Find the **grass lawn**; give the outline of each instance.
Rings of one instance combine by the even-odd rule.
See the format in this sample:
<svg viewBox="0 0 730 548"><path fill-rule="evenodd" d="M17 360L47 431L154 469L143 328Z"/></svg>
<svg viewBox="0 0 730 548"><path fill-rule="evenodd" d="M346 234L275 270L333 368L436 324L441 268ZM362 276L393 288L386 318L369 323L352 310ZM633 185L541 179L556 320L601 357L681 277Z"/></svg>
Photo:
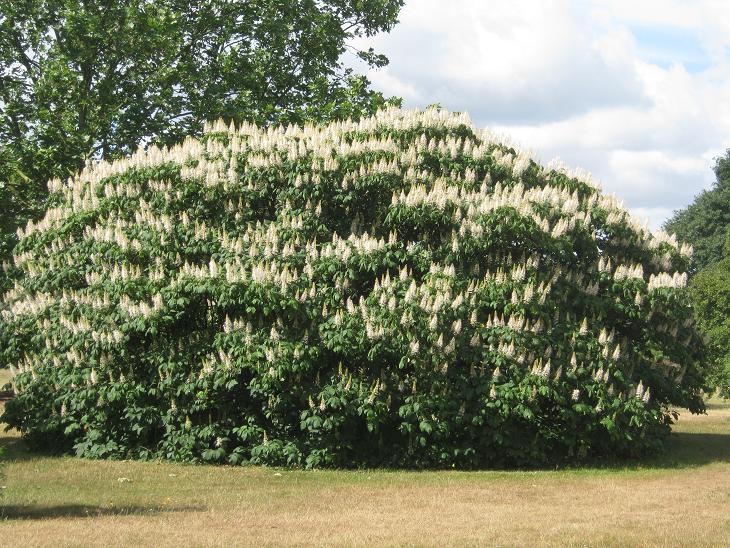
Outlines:
<svg viewBox="0 0 730 548"><path fill-rule="evenodd" d="M713 400L706 416L682 416L671 438L671 451L661 457L625 466L555 471L513 472L291 471L257 467L198 466L163 463L89 461L72 458L50 458L29 454L15 433L4 433L0 441L6 448L0 497L0 546L106 546L115 545L194 546L335 544L340 545L555 545L730 546L730 404Z"/></svg>

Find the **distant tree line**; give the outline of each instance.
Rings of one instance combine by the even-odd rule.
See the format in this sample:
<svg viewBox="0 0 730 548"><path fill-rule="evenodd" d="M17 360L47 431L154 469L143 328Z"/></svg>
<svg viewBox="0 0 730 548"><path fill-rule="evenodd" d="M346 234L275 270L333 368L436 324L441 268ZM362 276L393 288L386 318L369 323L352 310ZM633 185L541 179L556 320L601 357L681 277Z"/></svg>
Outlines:
<svg viewBox="0 0 730 548"><path fill-rule="evenodd" d="M730 148L725 155L716 159L714 169L716 180L712 188L697 195L693 203L686 208L678 211L663 225L667 231L676 233L680 240L692 244L694 248L694 273L690 285L697 321L707 340L709 355L709 380L712 388L718 389L723 396L730 397Z"/></svg>

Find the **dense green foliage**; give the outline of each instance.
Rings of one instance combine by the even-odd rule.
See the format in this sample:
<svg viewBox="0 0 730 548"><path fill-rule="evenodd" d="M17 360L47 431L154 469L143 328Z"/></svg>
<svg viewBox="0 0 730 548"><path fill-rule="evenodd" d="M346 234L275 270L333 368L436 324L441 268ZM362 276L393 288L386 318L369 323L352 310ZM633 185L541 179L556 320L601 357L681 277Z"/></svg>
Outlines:
<svg viewBox="0 0 730 548"><path fill-rule="evenodd" d="M29 220L37 216L44 202L46 194L45 183L42 188L35 184L20 171L17 161L10 155L8 149L0 145L0 261L7 261L11 256L12 249L17 241L16 231L19 226L23 226ZM4 273L0 270L0 292L4 292L11 287L11 282Z"/></svg>
<svg viewBox="0 0 730 548"><path fill-rule="evenodd" d="M724 156L716 159L714 169L716 180L713 188L697 195L694 202L685 209L675 212L674 216L665 223L665 230L677 233L678 240L694 246L694 258L691 269L695 274L691 282L691 295L696 314L699 330L708 343L708 389L717 390L726 397L730 397L730 304L728 300L730 257L730 149Z"/></svg>
<svg viewBox="0 0 730 548"><path fill-rule="evenodd" d="M627 455L658 448L671 423L670 405L702 411L702 346L692 322L685 286L689 251L664 233L644 230L613 197L605 196L582 175L535 164L528 155L474 129L466 116L430 110L422 113L388 109L362 121L299 127L211 126L201 141L190 139L170 150L151 149L115 163L96 163L68 182L51 181L51 207L42 221L26 226L14 254L19 283L3 298L2 360L17 369L16 394L2 418L32 445L101 458L157 458L318 466L509 466L572 461L598 455Z"/></svg>
<svg viewBox="0 0 730 548"><path fill-rule="evenodd" d="M685 242L692 245L694 250L694 258L693 271L698 271L720 260L723 256L723 247L727 230L730 226L730 149L724 156L716 159L714 169L716 180L712 188L697 195L693 203L686 208L675 212L673 216L665 223L664 228L668 233L674 233L681 242Z"/></svg>
<svg viewBox="0 0 730 548"><path fill-rule="evenodd" d="M371 114L386 101L382 95L369 89L367 80L342 65L341 57L356 36L370 36L393 28L403 0L249 0L242 2L219 0L0 0L0 260L7 258L17 227L43 213L46 181L55 177L65 178L81 169L88 158L109 160L131 153L139 143L172 144L189 135L199 135L204 119L254 120L258 123L320 121ZM371 51L353 51L371 66L384 65L388 59Z"/></svg>
<svg viewBox="0 0 730 548"><path fill-rule="evenodd" d="M708 383L711 388L718 390L721 396L730 398L730 229L725 241L724 258L699 271L692 279L690 285L690 290L699 330L707 337L708 357Z"/></svg>

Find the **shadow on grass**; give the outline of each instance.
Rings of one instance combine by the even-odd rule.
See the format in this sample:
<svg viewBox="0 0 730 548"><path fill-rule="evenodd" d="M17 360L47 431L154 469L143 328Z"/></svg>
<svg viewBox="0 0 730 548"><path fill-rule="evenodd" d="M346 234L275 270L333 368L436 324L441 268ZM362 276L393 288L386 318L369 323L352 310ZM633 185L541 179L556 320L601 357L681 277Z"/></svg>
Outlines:
<svg viewBox="0 0 730 548"><path fill-rule="evenodd" d="M652 455L634 458L600 458L583 464L543 468L539 467L531 470L588 470L621 471L643 469L679 469L697 467L717 463L730 463L730 430L726 433L684 432L671 432L666 442L666 450ZM58 456L51 453L31 452L21 438L14 436L1 436L0 447L3 451L0 461L9 461L24 462L40 458ZM100 508L80 507L61 507L55 509L56 515L98 515L146 513L156 510L148 508ZM717 410L730 410L730 401L708 402L708 409ZM180 510L169 508L160 508L155 511L183 511L192 509L187 507ZM7 516L4 508L0 507L0 519ZM66 508L68 512L75 511L79 514L59 514ZM37 512L30 508L26 512Z"/></svg>
<svg viewBox="0 0 730 548"><path fill-rule="evenodd" d="M2 454L0 461L26 461L43 456L45 455L32 453L30 452L21 438L10 436L2 436L0 439L0 451Z"/></svg>
<svg viewBox="0 0 730 548"><path fill-rule="evenodd" d="M9 462L7 461L23 462L49 456L49 454L39 453L31 451L22 439L14 436L0 436L0 462Z"/></svg>
<svg viewBox="0 0 730 548"><path fill-rule="evenodd" d="M140 506L135 505L121 506L111 506L103 507L87 505L70 505L45 506L41 505L16 505L0 506L0 520L33 520L38 519L99 517L106 516L147 516L156 514L180 512L197 512L207 510L202 506Z"/></svg>
<svg viewBox="0 0 730 548"><path fill-rule="evenodd" d="M719 463L730 463L730 434L704 433L672 432L666 442L666 450L642 457L626 458L599 458L584 465L571 465L565 468L571 470L597 470L621 472L630 470L653 469L685 469Z"/></svg>
<svg viewBox="0 0 730 548"><path fill-rule="evenodd" d="M715 433L695 433L682 432L671 434L667 442L667 451L652 458L643 464L648 466L667 467L689 467L705 465L715 463L730 463L730 432L721 434Z"/></svg>

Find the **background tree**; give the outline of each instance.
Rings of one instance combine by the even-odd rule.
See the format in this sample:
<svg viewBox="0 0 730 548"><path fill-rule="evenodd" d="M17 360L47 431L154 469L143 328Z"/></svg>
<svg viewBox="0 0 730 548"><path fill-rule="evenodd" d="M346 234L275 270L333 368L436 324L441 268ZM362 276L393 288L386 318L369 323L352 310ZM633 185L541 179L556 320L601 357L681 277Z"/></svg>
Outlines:
<svg viewBox="0 0 730 548"><path fill-rule="evenodd" d="M708 383L711 389L717 389L724 397L730 397L730 148L724 156L716 159L714 169L716 181L712 188L697 195L694 202L686 208L678 211L664 225L665 230L676 233L680 240L694 246L694 275L690 284L693 305L699 328L708 342Z"/></svg>
<svg viewBox="0 0 730 548"><path fill-rule="evenodd" d="M0 249L0 258L6 257L14 244L14 229L42 210L46 180L75 173L90 158L110 159L130 153L139 144L172 144L188 134L199 135L204 120L222 117L238 121L246 118L261 124L354 117L375 111L386 99L369 88L367 79L352 72L340 60L348 49L371 66L383 66L388 60L371 49L359 51L350 44L351 39L390 30L395 25L403 0L250 0L242 3L223 0L0 0Z"/></svg>
<svg viewBox="0 0 730 548"><path fill-rule="evenodd" d="M714 168L716 179L713 188L697 195L694 202L686 208L675 212L673 216L665 223L664 227L667 232L676 233L680 240L693 245L694 249L694 264L695 272L723 258L723 247L726 231L730 223L730 148L723 157L717 158Z"/></svg>
<svg viewBox="0 0 730 548"><path fill-rule="evenodd" d="M730 399L730 229L726 233L724 249L724 258L701 270L692 280L690 288L699 327L708 340L708 361L710 365L709 370L708 381L712 387L718 389L722 396Z"/></svg>

